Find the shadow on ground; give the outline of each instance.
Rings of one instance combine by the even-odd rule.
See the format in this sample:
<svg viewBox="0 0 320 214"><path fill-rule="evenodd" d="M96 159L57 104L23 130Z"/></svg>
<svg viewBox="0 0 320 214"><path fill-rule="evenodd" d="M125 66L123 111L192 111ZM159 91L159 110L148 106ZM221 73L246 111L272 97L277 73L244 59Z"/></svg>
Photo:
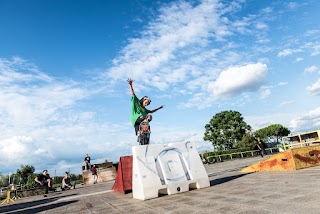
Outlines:
<svg viewBox="0 0 320 214"><path fill-rule="evenodd" d="M14 214L21 213L25 214L28 213L37 213L45 211L59 207L64 206L77 202L79 200L73 200L71 201L65 202L61 202L47 205L39 207L32 208L19 210L13 211L8 212L8 210L6 213Z"/></svg>
<svg viewBox="0 0 320 214"><path fill-rule="evenodd" d="M224 183L228 182L230 181L244 176L248 174L240 174L238 175L231 176L215 179L210 181L210 186L218 185Z"/></svg>
<svg viewBox="0 0 320 214"><path fill-rule="evenodd" d="M28 202L24 202L17 204L13 203L13 204L1 207L0 208L0 213L6 213L4 212L11 213L34 213L43 211L61 206L64 206L68 204L76 202L77 201L74 201L62 202L48 205L39 207L36 207L37 206L53 202L58 200L59 199L66 197L77 195L78 194L73 194L69 195L65 195L47 198L39 200ZM35 207L36 208L29 208L31 207Z"/></svg>

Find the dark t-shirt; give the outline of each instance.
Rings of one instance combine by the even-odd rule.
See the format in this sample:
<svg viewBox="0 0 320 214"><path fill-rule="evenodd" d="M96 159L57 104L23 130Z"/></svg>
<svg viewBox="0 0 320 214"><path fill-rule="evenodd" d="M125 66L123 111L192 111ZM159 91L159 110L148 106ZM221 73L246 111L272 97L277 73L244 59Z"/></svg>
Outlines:
<svg viewBox="0 0 320 214"><path fill-rule="evenodd" d="M96 175L97 173L97 171L95 167L92 167L91 169L92 175Z"/></svg>
<svg viewBox="0 0 320 214"><path fill-rule="evenodd" d="M69 177L67 178L63 178L63 179L65 183L70 185L71 183L71 181Z"/></svg>
<svg viewBox="0 0 320 214"><path fill-rule="evenodd" d="M90 157L85 157L84 161L88 161L89 164L90 162Z"/></svg>
<svg viewBox="0 0 320 214"><path fill-rule="evenodd" d="M48 175L44 175L42 174L38 176L37 175L38 181L43 182L50 178L50 176Z"/></svg>

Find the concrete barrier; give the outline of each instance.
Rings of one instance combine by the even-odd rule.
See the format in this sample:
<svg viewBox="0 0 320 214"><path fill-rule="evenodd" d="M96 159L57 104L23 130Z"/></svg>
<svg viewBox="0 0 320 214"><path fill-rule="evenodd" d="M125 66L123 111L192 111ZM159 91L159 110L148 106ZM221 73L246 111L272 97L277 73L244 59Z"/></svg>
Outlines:
<svg viewBox="0 0 320 214"><path fill-rule="evenodd" d="M113 190L119 193L124 194L127 192L132 190L132 156L121 156L119 160L117 175L115 182L112 188L112 190Z"/></svg>
<svg viewBox="0 0 320 214"><path fill-rule="evenodd" d="M187 142L185 143L177 143L164 145L160 144L150 145L135 146L132 148L133 156L133 180L132 184L133 198L144 200L158 197L160 193L169 195L188 191L191 189L197 189L210 186L208 176L197 151L196 143Z"/></svg>

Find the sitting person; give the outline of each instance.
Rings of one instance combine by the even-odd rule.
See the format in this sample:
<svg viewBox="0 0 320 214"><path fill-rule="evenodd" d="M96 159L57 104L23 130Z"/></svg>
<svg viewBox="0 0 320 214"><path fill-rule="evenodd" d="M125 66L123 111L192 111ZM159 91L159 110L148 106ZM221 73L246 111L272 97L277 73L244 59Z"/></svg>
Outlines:
<svg viewBox="0 0 320 214"><path fill-rule="evenodd" d="M51 191L55 191L54 187L53 189L52 186L52 180L49 175L47 170L43 170L43 173L35 178L35 181L39 184L41 185L39 186L44 186L45 188L45 194L47 194L49 190Z"/></svg>
<svg viewBox="0 0 320 214"><path fill-rule="evenodd" d="M71 180L68 172L65 172L64 178L62 180L62 185L61 187L62 191L71 189L75 189L75 184L76 186L75 182L71 183Z"/></svg>

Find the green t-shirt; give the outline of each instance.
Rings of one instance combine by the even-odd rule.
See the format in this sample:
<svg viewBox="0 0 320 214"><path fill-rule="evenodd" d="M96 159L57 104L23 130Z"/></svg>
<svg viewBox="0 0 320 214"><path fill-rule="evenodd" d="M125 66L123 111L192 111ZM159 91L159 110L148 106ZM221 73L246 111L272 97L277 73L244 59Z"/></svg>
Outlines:
<svg viewBox="0 0 320 214"><path fill-rule="evenodd" d="M134 96L132 96L131 100L132 104L131 119L131 120L133 127L135 123L139 116L144 115L150 113L151 111L140 105L140 101L139 100L136 96L135 94Z"/></svg>

